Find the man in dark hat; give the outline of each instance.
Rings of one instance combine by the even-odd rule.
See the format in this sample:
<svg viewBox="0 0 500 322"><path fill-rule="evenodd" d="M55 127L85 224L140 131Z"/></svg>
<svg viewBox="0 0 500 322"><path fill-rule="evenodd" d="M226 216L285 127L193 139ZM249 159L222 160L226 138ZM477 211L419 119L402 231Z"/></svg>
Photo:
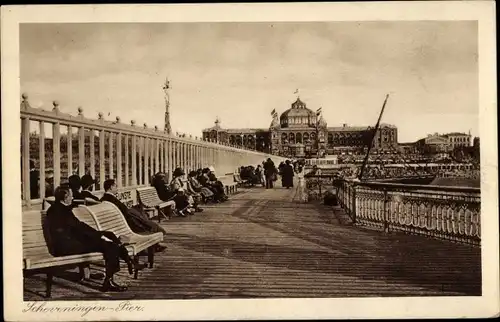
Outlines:
<svg viewBox="0 0 500 322"><path fill-rule="evenodd" d="M102 202L106 201L112 203L117 206L120 211L124 217L132 231L139 233L150 232L152 233L161 232L165 238L167 234L165 229L158 224L150 220L143 212L138 209L134 208L129 208L116 197L117 192L118 192L116 183L114 179L106 179L103 185L105 192L103 196L100 200ZM167 248L165 244L159 243L156 248L157 251L161 251Z"/></svg>
<svg viewBox="0 0 500 322"><path fill-rule="evenodd" d="M81 178L81 184L82 188L81 195L84 199L88 198L99 202L99 198L92 193L93 187L93 185L97 183L97 181L93 179L91 175L87 174Z"/></svg>

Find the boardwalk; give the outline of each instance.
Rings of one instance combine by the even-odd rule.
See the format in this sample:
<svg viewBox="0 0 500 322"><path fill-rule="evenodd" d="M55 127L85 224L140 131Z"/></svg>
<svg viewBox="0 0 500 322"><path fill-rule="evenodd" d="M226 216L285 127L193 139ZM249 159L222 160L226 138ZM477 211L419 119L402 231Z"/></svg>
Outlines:
<svg viewBox="0 0 500 322"><path fill-rule="evenodd" d="M76 274L69 271L54 279L53 300L94 299L174 299L292 297L432 296L453 295L481 295L480 248L402 234L386 234L354 227L340 209L333 209L317 204L298 204L292 201L295 191L280 188L269 190L259 188L243 189L227 203L205 207L205 212L186 218L176 218L164 223L169 233L169 250L157 255L155 268L141 271L138 280L128 279L122 270L119 280L129 285L129 291L122 294L104 294L97 291L102 279L97 279L79 284L72 282ZM25 300L42 300L44 275L25 278ZM93 265L93 277L101 275L102 267Z"/></svg>

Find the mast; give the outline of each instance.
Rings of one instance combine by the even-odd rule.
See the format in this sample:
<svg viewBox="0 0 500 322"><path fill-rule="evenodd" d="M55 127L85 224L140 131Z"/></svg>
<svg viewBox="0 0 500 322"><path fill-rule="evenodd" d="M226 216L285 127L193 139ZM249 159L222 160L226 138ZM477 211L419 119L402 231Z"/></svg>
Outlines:
<svg viewBox="0 0 500 322"><path fill-rule="evenodd" d="M171 132L170 117L169 111L170 103L170 97L169 95L170 83L167 77L163 86L163 90L165 95L165 118L164 131L168 134L172 133Z"/></svg>
<svg viewBox="0 0 500 322"><path fill-rule="evenodd" d="M375 138L377 132L380 125L380 123L389 95L390 94L387 94L385 99L379 116L377 122L373 131L373 134L370 140L367 153L365 156L360 173L358 178L361 182L363 175L363 174L367 164L370 152L372 148L373 142Z"/></svg>

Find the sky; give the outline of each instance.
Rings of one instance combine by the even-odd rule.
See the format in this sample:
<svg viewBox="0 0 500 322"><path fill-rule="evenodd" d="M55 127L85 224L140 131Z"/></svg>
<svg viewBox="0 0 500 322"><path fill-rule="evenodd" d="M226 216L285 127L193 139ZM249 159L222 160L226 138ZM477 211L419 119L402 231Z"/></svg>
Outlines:
<svg viewBox="0 0 500 322"><path fill-rule="evenodd" d="M170 79L170 111L172 131L200 136L202 129L213 126L217 116L224 128L268 128L271 122L271 111L284 112L298 97L294 93L298 88L301 100L312 110L322 107L323 115L329 126L351 125L356 126L374 125L386 94L390 94L382 122L397 125L399 142L414 142L430 133L467 132L477 136L479 132L477 23L472 21L408 21L404 22L302 22L218 23L36 24L22 24L20 28L20 60L21 90L29 95L30 105L51 110L53 100L59 101L61 111L76 115L80 105L88 118L97 118L98 112L103 112L106 119L114 120L118 115L124 124L133 120L163 129L165 107L162 86L166 76Z"/></svg>

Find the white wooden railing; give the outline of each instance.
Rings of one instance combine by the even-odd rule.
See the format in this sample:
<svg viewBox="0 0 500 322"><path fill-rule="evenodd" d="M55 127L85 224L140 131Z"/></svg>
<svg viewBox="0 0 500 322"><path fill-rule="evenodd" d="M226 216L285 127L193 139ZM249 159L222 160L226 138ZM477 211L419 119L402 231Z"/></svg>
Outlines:
<svg viewBox="0 0 500 322"><path fill-rule="evenodd" d="M83 175L88 173L102 183L105 179L115 178L119 188L150 185L149 179L159 171L166 172L170 179L173 171L177 166L183 168L186 172L214 165L218 174L234 173L241 165L256 165L269 158L278 163L283 159L280 157L242 148L203 140L196 137L167 134L156 127L150 128L145 124L139 128L132 120L130 125L121 123L118 116L115 121L106 120L101 112L96 119L85 118L82 108L78 108L78 115L74 116L60 111L58 102L54 101L51 111L31 107L27 95L23 93L20 112L21 126L21 184L23 207L29 207L38 204L60 184L62 180L73 174ZM102 190L99 184L95 189Z"/></svg>

